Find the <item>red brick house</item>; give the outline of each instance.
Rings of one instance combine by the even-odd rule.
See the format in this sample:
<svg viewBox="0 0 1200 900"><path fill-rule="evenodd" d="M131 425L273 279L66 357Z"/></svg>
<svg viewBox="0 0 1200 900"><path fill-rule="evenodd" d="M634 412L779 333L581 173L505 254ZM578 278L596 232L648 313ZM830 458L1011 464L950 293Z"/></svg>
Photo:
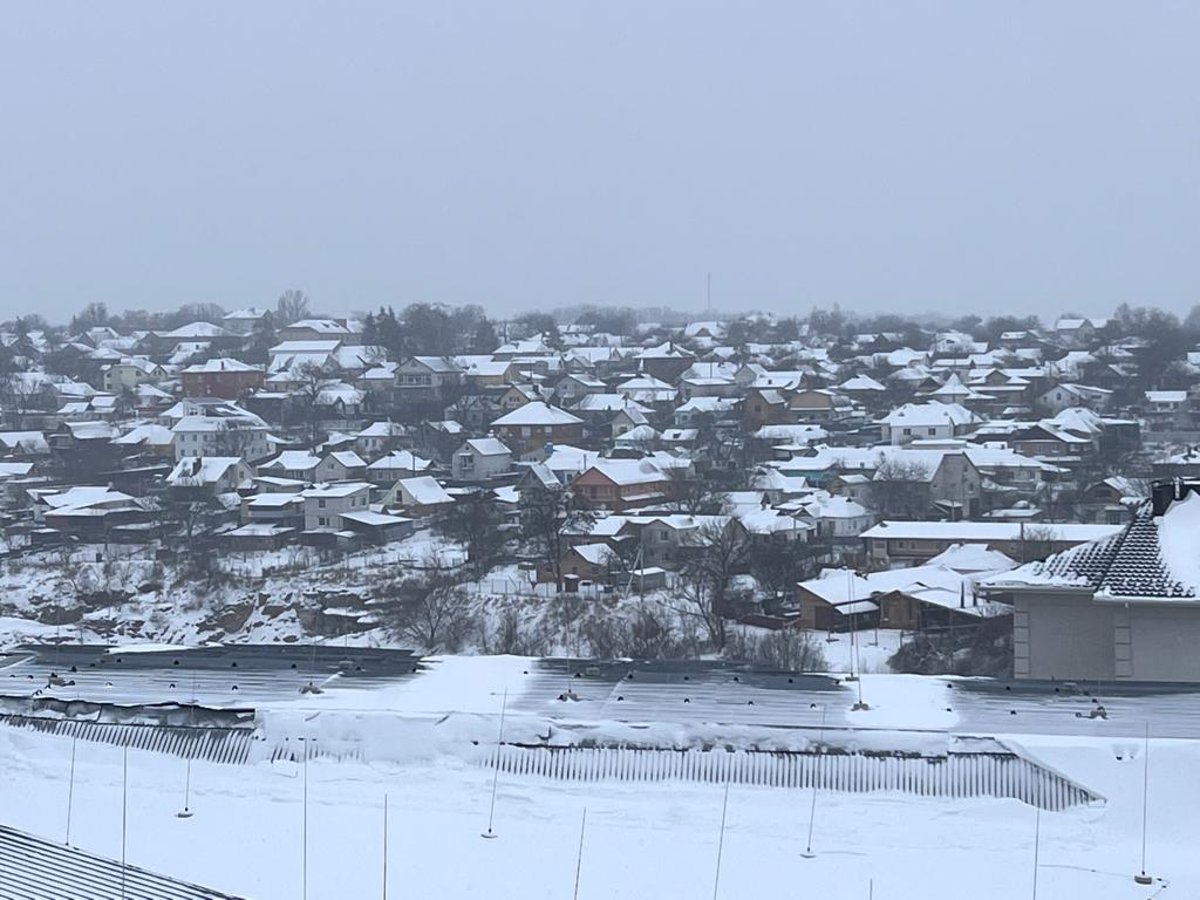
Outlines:
<svg viewBox="0 0 1200 900"><path fill-rule="evenodd" d="M209 359L204 363L187 367L181 371L183 394L187 397L217 397L227 399L237 399L245 392L259 389L263 386L264 374L262 369L231 358Z"/></svg>

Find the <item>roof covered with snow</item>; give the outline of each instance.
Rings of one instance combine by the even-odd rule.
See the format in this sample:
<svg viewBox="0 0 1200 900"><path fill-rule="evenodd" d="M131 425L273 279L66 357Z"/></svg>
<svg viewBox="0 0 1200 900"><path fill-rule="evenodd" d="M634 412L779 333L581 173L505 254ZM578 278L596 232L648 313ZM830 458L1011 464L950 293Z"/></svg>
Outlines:
<svg viewBox="0 0 1200 900"><path fill-rule="evenodd" d="M1154 517L1152 502L1143 503L1129 524L1108 538L1073 548L992 578L988 583L996 588L1045 587L1078 587L1090 589L1097 596L1135 599L1200 600L1200 495L1194 492L1171 504L1162 516Z"/></svg>

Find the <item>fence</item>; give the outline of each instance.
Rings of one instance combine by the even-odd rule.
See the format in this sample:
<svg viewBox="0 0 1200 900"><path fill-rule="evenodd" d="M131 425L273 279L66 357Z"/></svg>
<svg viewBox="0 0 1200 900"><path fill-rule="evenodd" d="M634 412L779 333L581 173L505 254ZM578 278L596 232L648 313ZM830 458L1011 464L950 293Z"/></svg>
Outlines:
<svg viewBox="0 0 1200 900"><path fill-rule="evenodd" d="M686 750L647 748L554 746L503 744L483 762L508 774L572 781L613 780L631 782L674 780L711 783L730 783L796 789L812 788L848 792L895 791L917 795L956 798L985 796L1016 799L1051 812L1100 801L1104 798L1058 773L1011 752L951 753L944 756L837 752Z"/></svg>
<svg viewBox="0 0 1200 900"><path fill-rule="evenodd" d="M111 723L8 714L0 714L0 724L90 741L220 763L241 764L248 761L254 736L250 728L167 726L155 724Z"/></svg>

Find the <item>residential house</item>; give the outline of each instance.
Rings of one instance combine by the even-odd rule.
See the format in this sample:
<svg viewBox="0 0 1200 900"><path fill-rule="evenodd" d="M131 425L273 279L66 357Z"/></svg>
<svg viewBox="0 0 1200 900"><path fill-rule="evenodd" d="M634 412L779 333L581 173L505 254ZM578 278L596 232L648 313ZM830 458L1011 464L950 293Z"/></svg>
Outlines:
<svg viewBox="0 0 1200 900"><path fill-rule="evenodd" d="M1065 549L1111 536L1120 530L1120 526L1066 523L1027 525L1020 523L964 521L928 522L887 520L879 523L862 534L865 549L872 566L876 568L903 567L924 563L956 544L979 545L1001 552L1015 560L1022 561L1034 560Z"/></svg>
<svg viewBox="0 0 1200 900"><path fill-rule="evenodd" d="M1094 345L1096 341L1096 328L1088 318L1064 318L1057 319L1053 330L1056 340L1064 347L1070 349L1086 349Z"/></svg>
<svg viewBox="0 0 1200 900"><path fill-rule="evenodd" d="M441 397L446 392L463 384L465 377L463 370L448 358L432 356L413 356L401 363L396 370L396 384L399 395L403 398L421 400Z"/></svg>
<svg viewBox="0 0 1200 900"><path fill-rule="evenodd" d="M855 630L873 625L878 621L879 607L871 598L871 585L867 580L848 570L828 570L822 577L806 580L797 584L795 597L800 626L805 629L832 632Z"/></svg>
<svg viewBox="0 0 1200 900"><path fill-rule="evenodd" d="M254 471L239 457L197 457L180 458L166 480L172 499L181 500L202 497L214 497L220 494L232 493L244 484L249 485Z"/></svg>
<svg viewBox="0 0 1200 900"><path fill-rule="evenodd" d="M323 530L343 531L342 515L346 513L363 512L369 511L369 498L371 486L368 482L347 482L336 484L318 484L300 493L304 500L304 526L306 531Z"/></svg>
<svg viewBox="0 0 1200 900"><path fill-rule="evenodd" d="M1200 681L1200 656L1193 651L1200 639L1200 592L1195 561L1200 557L1200 482L1159 482L1152 485L1152 497L1123 528L1112 529L1110 535L983 581L983 588L993 597L1013 604L1013 669L1015 678L1086 682L1169 682L1192 683Z"/></svg>
<svg viewBox="0 0 1200 900"><path fill-rule="evenodd" d="M385 497L382 504L387 508L401 508L408 516L421 517L445 511L453 505L454 499L436 479L431 476L418 476L416 477L399 479Z"/></svg>
<svg viewBox="0 0 1200 900"><path fill-rule="evenodd" d="M197 397L217 397L234 400L247 392L262 388L266 374L260 367L249 365L233 358L218 358L208 360L204 363L186 367L180 374L184 396Z"/></svg>
<svg viewBox="0 0 1200 900"><path fill-rule="evenodd" d="M321 463L321 458L306 450L284 450L272 459L258 465L258 474L308 483L317 482L317 470Z"/></svg>
<svg viewBox="0 0 1200 900"><path fill-rule="evenodd" d="M284 342L312 342L333 341L347 345L361 344L361 332L351 328L347 319L304 319L282 327L277 332L280 340Z"/></svg>
<svg viewBox="0 0 1200 900"><path fill-rule="evenodd" d="M569 487L573 494L590 507L620 511L665 501L673 497L676 483L668 473L650 460L605 459L598 460L571 481Z"/></svg>
<svg viewBox="0 0 1200 900"><path fill-rule="evenodd" d="M496 419L492 424L497 436L508 446L522 453L540 449L548 443L570 443L579 441L582 436L583 420L569 412L535 400Z"/></svg>
<svg viewBox="0 0 1200 900"><path fill-rule="evenodd" d="M1077 407L1085 407L1099 413L1105 411L1109 407L1113 391L1088 385L1069 383L1061 383L1048 388L1036 397L1034 402L1036 406L1047 411L1052 415L1056 415L1066 409Z"/></svg>
<svg viewBox="0 0 1200 900"><path fill-rule="evenodd" d="M133 391L142 384L155 384L166 379L168 375L164 367L148 359L139 357L121 358L123 359L104 368L102 382L104 391L114 394L118 394L127 391Z"/></svg>
<svg viewBox="0 0 1200 900"><path fill-rule="evenodd" d="M883 441L895 445L908 444L915 440L951 438L964 434L981 421L979 417L964 407L956 403L931 402L921 404L907 403L892 411L880 421Z"/></svg>
<svg viewBox="0 0 1200 900"><path fill-rule="evenodd" d="M228 331L236 334L245 335L251 334L270 314L268 310L251 306L246 308L228 313L222 319L223 327Z"/></svg>
<svg viewBox="0 0 1200 900"><path fill-rule="evenodd" d="M176 459L199 456L206 457L237 456L252 464L269 456L272 450L266 425L259 417L247 414L242 416L222 416L186 415L173 426L175 453Z"/></svg>
<svg viewBox="0 0 1200 900"><path fill-rule="evenodd" d="M315 480L319 482L330 482L361 481L367 477L367 463L354 451L345 450L328 453L317 465L315 471Z"/></svg>
<svg viewBox="0 0 1200 900"><path fill-rule="evenodd" d="M457 481L472 483L486 483L513 472L513 453L500 439L492 437L468 439L455 453L452 459L452 477Z"/></svg>
<svg viewBox="0 0 1200 900"><path fill-rule="evenodd" d="M400 448L406 443L412 440L411 428L409 426L389 421L374 422L357 433L355 437L355 448L359 454L368 459L375 459L384 454Z"/></svg>

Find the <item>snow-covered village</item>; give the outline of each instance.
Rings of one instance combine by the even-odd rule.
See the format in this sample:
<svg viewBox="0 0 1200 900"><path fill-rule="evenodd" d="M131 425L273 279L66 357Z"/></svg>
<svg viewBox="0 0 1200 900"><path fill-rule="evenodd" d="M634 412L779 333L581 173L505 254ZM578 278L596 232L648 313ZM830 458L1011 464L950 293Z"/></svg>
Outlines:
<svg viewBox="0 0 1200 900"><path fill-rule="evenodd" d="M0 900L962 900L1197 900L1200 895L1200 205L1199 4L967 4L664 0L633 4L506 1L200 4L114 0L101 4L5 4L0 17Z"/></svg>
<svg viewBox="0 0 1200 900"><path fill-rule="evenodd" d="M805 317L652 322L631 310L580 310L571 322L541 313L495 322L476 309L417 305L346 318L313 317L307 296L289 290L270 308L193 307L158 316L87 306L64 328L21 317L5 326L3 630L4 821L33 845L0 884L22 894L26 867L52 862L58 875L28 896L146 896L287 896L379 896L386 875L419 895L468 896L508 877L531 896L566 897L579 867L580 896L705 896L723 853L729 883L792 877L831 896L917 896L937 848L953 840L969 866L1001 862L995 896L1020 896L1037 838L1047 896L1143 897L1140 812L1150 783L1154 892L1198 890L1188 831L1169 824L1196 794L1168 773L1193 757L1200 734L1199 639L1200 429L1200 331L1151 310L1121 308L1108 320L964 319L942 329L818 310ZM435 848L458 843L463 865L448 879ZM234 833L244 853L215 850Z"/></svg>

